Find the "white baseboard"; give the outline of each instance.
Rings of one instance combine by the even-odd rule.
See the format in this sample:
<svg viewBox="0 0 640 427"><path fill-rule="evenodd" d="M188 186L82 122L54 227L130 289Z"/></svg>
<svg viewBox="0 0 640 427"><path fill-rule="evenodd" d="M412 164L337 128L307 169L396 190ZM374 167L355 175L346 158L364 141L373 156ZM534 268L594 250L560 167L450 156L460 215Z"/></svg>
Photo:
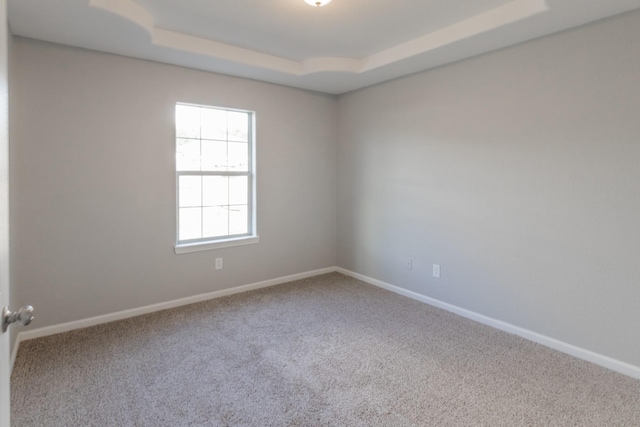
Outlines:
<svg viewBox="0 0 640 427"><path fill-rule="evenodd" d="M330 267L322 269L315 270L259 282L255 283L192 296L161 303L149 305L141 307L64 323L41 328L23 331L18 333L11 357L11 368L13 368L20 343L26 340L43 337L115 321L163 310L236 294L269 287L336 271L336 267Z"/></svg>
<svg viewBox="0 0 640 427"><path fill-rule="evenodd" d="M640 379L640 367L569 344L547 336L465 309L399 287L338 267L335 271L390 291L439 308L503 331L514 334L526 339L567 354L590 362L636 379Z"/></svg>
<svg viewBox="0 0 640 427"><path fill-rule="evenodd" d="M395 293L442 309L489 326L516 335L545 346L623 374L633 378L640 379L640 367L605 356L505 322L420 294L387 283L340 267L330 267L264 281L166 302L65 323L37 329L19 332L11 356L11 367L13 368L20 343L25 340L42 337L110 322L217 298L273 286L332 272L338 272Z"/></svg>

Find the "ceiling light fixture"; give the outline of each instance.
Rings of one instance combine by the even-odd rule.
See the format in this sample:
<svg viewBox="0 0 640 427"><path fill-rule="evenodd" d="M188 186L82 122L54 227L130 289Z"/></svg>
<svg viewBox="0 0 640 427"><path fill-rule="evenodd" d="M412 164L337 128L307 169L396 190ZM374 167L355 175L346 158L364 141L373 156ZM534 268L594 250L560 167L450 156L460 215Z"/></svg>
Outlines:
<svg viewBox="0 0 640 427"><path fill-rule="evenodd" d="M330 3L333 0L304 0L307 4L318 7L321 7L326 5Z"/></svg>

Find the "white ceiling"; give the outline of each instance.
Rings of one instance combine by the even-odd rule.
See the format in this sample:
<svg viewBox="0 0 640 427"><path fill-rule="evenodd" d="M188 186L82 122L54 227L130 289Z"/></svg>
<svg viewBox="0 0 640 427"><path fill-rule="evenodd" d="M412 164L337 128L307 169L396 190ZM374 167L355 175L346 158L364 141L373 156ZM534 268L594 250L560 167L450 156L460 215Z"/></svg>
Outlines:
<svg viewBox="0 0 640 427"><path fill-rule="evenodd" d="M9 0L8 19L13 34L48 41L271 82L334 94L342 93L514 44L621 13L640 7L640 0L336 0L324 7L314 8L299 0Z"/></svg>

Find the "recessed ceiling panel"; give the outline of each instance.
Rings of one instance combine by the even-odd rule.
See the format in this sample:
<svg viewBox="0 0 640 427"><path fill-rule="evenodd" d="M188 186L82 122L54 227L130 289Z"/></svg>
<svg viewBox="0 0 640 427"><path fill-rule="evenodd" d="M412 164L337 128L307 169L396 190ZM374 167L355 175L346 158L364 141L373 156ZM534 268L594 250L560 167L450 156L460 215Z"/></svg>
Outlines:
<svg viewBox="0 0 640 427"><path fill-rule="evenodd" d="M299 61L316 57L338 57L361 58L406 42L512 2L513 0L335 0L325 7L319 8L310 7L302 0L274 0L268 1L246 0L219 1L203 0L134 0L151 14L159 27Z"/></svg>

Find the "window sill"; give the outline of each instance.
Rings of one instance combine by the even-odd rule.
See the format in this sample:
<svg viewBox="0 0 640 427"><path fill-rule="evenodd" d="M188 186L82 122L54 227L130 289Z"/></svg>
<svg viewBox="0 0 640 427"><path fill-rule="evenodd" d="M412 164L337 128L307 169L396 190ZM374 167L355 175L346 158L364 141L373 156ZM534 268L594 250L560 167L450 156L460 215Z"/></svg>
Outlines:
<svg viewBox="0 0 640 427"><path fill-rule="evenodd" d="M183 244L177 244L175 247L175 253L179 254L224 248L252 244L259 242L259 236L242 236L244 237L234 238L223 240L219 240L212 242L202 242Z"/></svg>

